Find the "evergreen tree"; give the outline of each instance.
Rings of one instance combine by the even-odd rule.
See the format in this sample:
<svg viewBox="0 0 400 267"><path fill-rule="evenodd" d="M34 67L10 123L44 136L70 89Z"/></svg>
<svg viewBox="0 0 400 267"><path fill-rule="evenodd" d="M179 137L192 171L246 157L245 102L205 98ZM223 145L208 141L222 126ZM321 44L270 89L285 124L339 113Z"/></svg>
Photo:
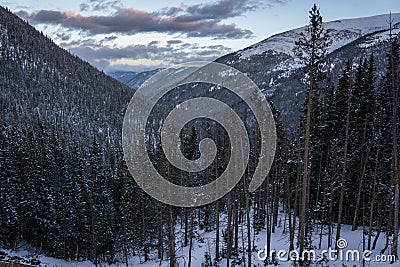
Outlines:
<svg viewBox="0 0 400 267"><path fill-rule="evenodd" d="M327 49L329 45L328 35L323 26L322 17L316 5L315 4L309 12L310 21L304 32L301 33L294 50L296 56L306 65L307 80L307 95L305 111L306 115L304 142L304 151L302 187L302 195L300 209L300 222L299 235L300 253L302 253L306 244L306 236L308 220L307 210L308 202L309 171L310 155L310 142L311 132L312 114L314 95L318 95L318 83L321 78L323 60L324 60L327 53Z"/></svg>

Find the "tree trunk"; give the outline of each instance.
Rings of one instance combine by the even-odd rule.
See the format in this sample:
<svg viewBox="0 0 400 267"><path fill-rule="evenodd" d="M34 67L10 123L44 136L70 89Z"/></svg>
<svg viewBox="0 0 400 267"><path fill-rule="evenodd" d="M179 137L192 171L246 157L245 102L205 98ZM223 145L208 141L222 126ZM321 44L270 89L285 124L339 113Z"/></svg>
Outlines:
<svg viewBox="0 0 400 267"><path fill-rule="evenodd" d="M175 246L175 226L174 211L174 207L170 205L169 206L169 254L170 262L169 267L176 267L176 263ZM169 166L168 171L168 180L171 181L171 170Z"/></svg>
<svg viewBox="0 0 400 267"><path fill-rule="evenodd" d="M338 246L337 242L340 238L341 226L342 216L343 204L344 194L345 184L345 180L347 165L347 161L348 139L349 134L350 114L350 103L352 84L352 69L351 65L352 63L350 60L350 73L349 77L350 83L348 91L347 110L346 118L345 135L345 139L343 157L343 165L341 181L341 187L340 194L338 211L337 228L336 235L335 250L338 250Z"/></svg>
<svg viewBox="0 0 400 267"><path fill-rule="evenodd" d="M368 149L364 160L364 152L363 154L362 148L365 144L366 140L367 122L367 112L365 115L365 121L364 126L363 137L361 147L361 151L360 170L360 174L358 191L355 209L353 218L352 231L353 231L357 230L358 222L358 217L361 201L362 190L364 183L364 178L370 149L370 145L369 144Z"/></svg>
<svg viewBox="0 0 400 267"><path fill-rule="evenodd" d="M189 224L188 220L189 220L188 212L188 208L184 208L184 246L186 247L188 244L188 234L189 228L188 230Z"/></svg>
<svg viewBox="0 0 400 267"><path fill-rule="evenodd" d="M251 243L251 230L250 211L250 206L249 195L247 179L248 174L246 168L245 174L243 178L243 183L245 199L246 221L247 219L247 255L248 261L247 259L248 267L251 267L251 254L252 250ZM244 250L243 253L244 255Z"/></svg>
<svg viewBox="0 0 400 267"><path fill-rule="evenodd" d="M233 213L234 219L233 221L234 225L233 227L234 231L234 251L237 255L239 248L239 227L239 212L238 203L238 199L236 196L234 193L235 197L233 205Z"/></svg>
<svg viewBox="0 0 400 267"><path fill-rule="evenodd" d="M232 241L231 224L232 219L231 200L231 192L228 193L227 202L227 210L228 214L227 231L226 235L227 237L227 267L231 266L230 265L230 262L232 245Z"/></svg>
<svg viewBox="0 0 400 267"><path fill-rule="evenodd" d="M288 218L289 230L289 243L290 243L289 247L289 251L293 251L294 249L294 231L292 223L292 219L291 214L292 214L291 207L291 200L290 193L291 195L290 180L289 175L288 160L288 156L286 153L285 172L286 185L287 209Z"/></svg>
<svg viewBox="0 0 400 267"><path fill-rule="evenodd" d="M307 214L306 210L308 194L308 182L309 148L310 139L311 117L312 102L313 92L314 80L313 74L313 70L314 66L311 65L310 77L309 79L310 83L308 93L306 123L304 147L303 169L302 188L301 200L300 211L299 240L299 253L301 256L304 250L306 230ZM304 263L301 259L300 264L302 266L304 266Z"/></svg>
<svg viewBox="0 0 400 267"><path fill-rule="evenodd" d="M170 267L176 267L175 248L175 243L174 222L173 207L171 206L169 206L169 251L170 263Z"/></svg>
<svg viewBox="0 0 400 267"><path fill-rule="evenodd" d="M188 267L191 267L192 255L193 239L193 212L191 211L189 211L190 215L190 225L189 242L189 248L188 263Z"/></svg>
<svg viewBox="0 0 400 267"><path fill-rule="evenodd" d="M215 262L219 262L219 241L220 243L219 236L220 228L219 223L219 200L217 200L216 203L215 215L216 217L216 233L215 250Z"/></svg>
<svg viewBox="0 0 400 267"><path fill-rule="evenodd" d="M277 226L278 222L278 215L279 209L278 211L279 205L279 181L277 173L277 165L275 162L274 175L274 181L273 188L274 186L273 192L274 190L273 199L273 224L272 233L275 233L275 227Z"/></svg>
<svg viewBox="0 0 400 267"><path fill-rule="evenodd" d="M158 246L157 244L158 252L158 259L162 260L163 258L163 250L164 246L163 241L163 215L162 208L159 208L159 214L158 231Z"/></svg>
<svg viewBox="0 0 400 267"><path fill-rule="evenodd" d="M368 250L371 250L371 246L373 227L374 209L375 205L376 191L376 183L378 172L379 161L380 147L380 137L378 140L377 149L375 157L375 164L373 178L373 190L371 198L369 222L368 242Z"/></svg>
<svg viewBox="0 0 400 267"><path fill-rule="evenodd" d="M142 239L144 254L144 262L147 262L149 259L148 254L148 250L146 236L146 230L145 213L145 209L144 202L142 202Z"/></svg>

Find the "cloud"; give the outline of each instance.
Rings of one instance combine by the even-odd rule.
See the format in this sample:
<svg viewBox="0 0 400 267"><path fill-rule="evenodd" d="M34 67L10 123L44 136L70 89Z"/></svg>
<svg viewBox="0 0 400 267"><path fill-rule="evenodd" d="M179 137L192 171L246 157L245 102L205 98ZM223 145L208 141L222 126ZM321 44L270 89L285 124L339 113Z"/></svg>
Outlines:
<svg viewBox="0 0 400 267"><path fill-rule="evenodd" d="M57 34L56 32L56 37L60 40L62 41L66 41L70 39L71 38L71 34L70 34L66 32L58 32Z"/></svg>
<svg viewBox="0 0 400 267"><path fill-rule="evenodd" d="M181 42L176 42L179 40L173 40L175 45L172 47L168 41L166 45L162 45L159 41L154 41L141 45L130 45L123 47L114 47L99 45L94 39L84 39L82 44L78 44L78 42L74 41L67 43L61 43L60 45L97 67L104 70L116 69L116 65L124 65L123 62L130 62L131 67L142 64L139 62L147 62L143 65L155 64L158 66L164 66L170 64L176 64L188 61L206 60L211 61L231 51L230 49L222 45L209 45L202 46L198 44L194 44Z"/></svg>
<svg viewBox="0 0 400 267"><path fill-rule="evenodd" d="M86 3L82 3L81 5L80 3L80 11L88 11L90 7L90 5Z"/></svg>
<svg viewBox="0 0 400 267"><path fill-rule="evenodd" d="M178 33L183 34L189 37L202 37L207 36L217 39L233 39L248 38L252 36L252 32L249 30L238 28L234 23L228 24L221 23L221 20L231 17L237 16L255 8L255 2L247 0L221 0L212 4L195 5L189 6L184 9L180 7L167 8L156 12L150 12L129 8L118 7L115 1L101 1L101 3L96 3L100 8L112 6L115 10L111 15L88 15L86 16L69 11L42 10L31 13L24 11L17 12L18 15L33 24L46 24L59 25L71 30L78 30L86 32L90 35L115 33L127 35L142 33L154 32L171 34ZM85 3L81 6L81 10L87 10L95 8L92 3Z"/></svg>
<svg viewBox="0 0 400 267"><path fill-rule="evenodd" d="M90 1L81 4L80 7L80 11L104 11L112 9L116 9L122 7L122 4L120 0L115 0L111 1L105 0L88 0Z"/></svg>
<svg viewBox="0 0 400 267"><path fill-rule="evenodd" d="M211 19L216 20L220 20L234 17L239 16L249 11L253 11L260 5L260 1L238 0L221 0L213 3L192 5L186 8L186 14L177 16L176 20L183 22L190 22L194 21Z"/></svg>
<svg viewBox="0 0 400 267"><path fill-rule="evenodd" d="M171 45L183 43L183 41L179 40L168 40L167 43L169 45Z"/></svg>

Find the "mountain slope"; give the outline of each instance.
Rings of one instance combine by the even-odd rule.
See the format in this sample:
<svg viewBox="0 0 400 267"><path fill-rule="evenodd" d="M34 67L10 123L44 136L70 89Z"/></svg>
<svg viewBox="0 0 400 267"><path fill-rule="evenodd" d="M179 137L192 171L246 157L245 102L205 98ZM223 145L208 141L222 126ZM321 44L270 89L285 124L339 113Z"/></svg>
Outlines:
<svg viewBox="0 0 400 267"><path fill-rule="evenodd" d="M329 50L331 52L365 35L382 30L386 30L389 26L387 22L389 15L385 14L386 15L380 15L369 17L350 19L337 20L325 23L324 26L330 35L332 43ZM294 43L299 37L301 32L305 31L305 27L301 27L296 29L277 34L251 46L235 53L235 54L239 54L241 59L246 59L254 55L259 55L264 53L267 51L273 51L279 53L284 53L293 57L292 49L293 51ZM400 13L392 14L392 18L395 22L400 20Z"/></svg>
<svg viewBox="0 0 400 267"><path fill-rule="evenodd" d="M121 130L125 108L134 91L57 46L53 42L4 8L0 7L0 183L0 247L12 248L21 243L40 248L45 254L66 259L77 257L96 261L102 244L104 252L109 250L110 239L116 236L116 214L114 206L110 207L110 202L116 203L122 186L117 186L117 166L122 166ZM94 244L96 253L89 252L91 242L96 234L98 242ZM103 234L106 227L108 235ZM123 176L119 173L118 179Z"/></svg>
<svg viewBox="0 0 400 267"><path fill-rule="evenodd" d="M301 82L303 75L302 70L303 66L293 54L292 50L295 42L305 27L275 35L247 48L219 58L217 61L232 66L245 73L257 84L267 97L282 113L286 118L289 129L293 130L296 126L299 115L299 110L305 99L305 85ZM374 53L377 71L380 75L383 73L385 57L388 50L389 28L387 21L389 15L380 15L371 17L341 20L325 23L325 29L329 32L332 43L328 51L326 69L329 69L335 81L338 73L342 70L347 59L351 58L356 65L361 57L368 57ZM396 35L400 33L397 28L400 24L400 13L392 14L395 28L392 33Z"/></svg>
<svg viewBox="0 0 400 267"><path fill-rule="evenodd" d="M120 139L118 134L122 121L123 109L133 93L130 89L91 66L77 57L73 56L63 49L57 46L49 39L5 9L0 7L0 56L1 60L0 75L0 89L1 117L3 123L18 124L40 120L44 123L59 127L73 136L78 138L87 137L99 132L103 132L105 138ZM119 117L120 121L115 120Z"/></svg>
<svg viewBox="0 0 400 267"><path fill-rule="evenodd" d="M122 72L124 71L114 72L108 73L110 76L132 88L136 90L137 89L148 79L162 69L153 69L155 70L144 71L139 73L133 72Z"/></svg>
<svg viewBox="0 0 400 267"><path fill-rule="evenodd" d="M255 82L267 97L285 116L289 128L293 130L296 126L299 115L299 110L304 101L304 86L301 81L303 75L302 66L294 55L292 51L296 41L305 27L295 29L277 34L246 48L221 57L215 61L232 66L245 73ZM327 67L331 72L334 80L343 68L346 60L351 57L356 65L361 57L368 57L374 53L378 73L382 75L385 62L385 56L388 50L389 28L388 22L389 14L384 14L370 17L338 20L325 23L325 27L329 34L332 42L327 59ZM400 13L392 14L394 25L393 35L399 35ZM128 85L137 89L145 80L133 77ZM150 76L148 72L142 72L143 77Z"/></svg>

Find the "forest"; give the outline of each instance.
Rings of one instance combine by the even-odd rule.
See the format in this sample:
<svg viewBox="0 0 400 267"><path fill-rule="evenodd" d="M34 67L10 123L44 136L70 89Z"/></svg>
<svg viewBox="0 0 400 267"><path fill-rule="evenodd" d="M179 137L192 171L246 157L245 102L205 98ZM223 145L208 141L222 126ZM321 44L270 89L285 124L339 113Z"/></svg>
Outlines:
<svg viewBox="0 0 400 267"><path fill-rule="evenodd" d="M309 14L309 24L296 42L294 52L304 64L302 80L306 96L296 131L289 132L285 117L271 103L277 128L277 148L272 168L261 187L251 194L247 189L256 165L259 144L257 124L249 126L253 132L251 159L244 176L234 189L215 203L196 208L183 208L170 206L157 201L145 193L132 178L123 159L121 140L121 129L125 109L134 92L77 57L53 44L51 40L4 8L0 8L0 113L0 247L10 249L26 244L52 257L78 261L89 260L95 265L119 263L128 266L128 258L139 254L142 261L168 261L171 267L177 267L176 246L189 247L189 254L185 264L190 267L193 240L198 238L198 231L214 232L213 255L205 254L203 266L218 266L222 259L227 259L226 266L257 266L251 254L258 250L254 245L255 235L266 230L267 247L271 249L271 234L283 223L288 234L288 250L312 248L312 238L320 237L319 246L335 247L343 225L351 225L352 230L363 229L365 248L374 249L379 236L387 238L381 253L389 253L398 258L399 198L400 175L399 168L400 121L399 116L400 47L398 36L391 34L385 59L386 69L382 77L377 74L373 54L356 61L349 57L338 79L334 79L324 61L330 42L318 8L314 5ZM207 137L213 138L218 148L217 158L206 170L198 174L182 173L166 160L159 137L148 140L148 153L158 171L178 184L204 184L217 178L223 171L229 160L229 137L219 124L210 121L195 121L182 130L181 145L184 155L189 159L197 159L199 141ZM268 258L261 264L268 265L277 264L275 259ZM308 267L310 262L301 260L292 264ZM178 242L176 234L177 228L183 232L183 239ZM243 111L239 116L245 120L250 115ZM327 236L328 244L322 244L322 236Z"/></svg>

